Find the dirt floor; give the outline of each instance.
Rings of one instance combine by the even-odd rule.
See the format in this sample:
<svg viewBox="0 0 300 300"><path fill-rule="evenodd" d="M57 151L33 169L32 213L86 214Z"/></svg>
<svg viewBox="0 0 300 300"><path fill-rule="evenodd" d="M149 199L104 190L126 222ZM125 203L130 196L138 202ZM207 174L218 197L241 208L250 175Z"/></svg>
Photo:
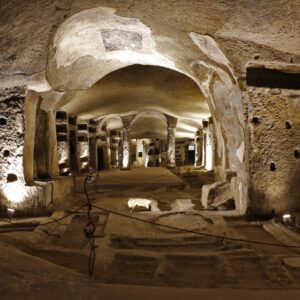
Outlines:
<svg viewBox="0 0 300 300"><path fill-rule="evenodd" d="M186 180L163 168L102 172L97 180L88 187L89 195L94 206L117 212L127 216L149 221L148 223L96 208L92 208L92 219L96 226L95 238L96 258L93 278L88 278L88 260L90 252L88 241L83 232L88 220L86 207L72 214L78 207L86 202L85 193L79 192L70 196L65 203L59 205L52 218L24 219L17 230L2 222L0 224L0 299L100 299L180 299L187 298L194 299L202 297L209 299L277 299L284 297L291 299L300 299L300 250L296 249L226 240L226 237L281 245L287 243L286 236L275 222L259 221L247 221L243 218L223 216L217 211L204 211L199 203L201 195L201 185L197 188L191 187ZM128 200L133 198L150 201L151 210L132 211L128 206ZM64 220L45 226L36 226L36 220L42 223L65 216ZM211 175L202 172L201 182L210 181ZM178 231L172 227L184 229L189 232ZM78 187L83 180L79 177L77 181ZM294 245L300 245L299 241L293 240ZM32 226L25 227L26 222ZM168 226L158 226L154 223Z"/></svg>

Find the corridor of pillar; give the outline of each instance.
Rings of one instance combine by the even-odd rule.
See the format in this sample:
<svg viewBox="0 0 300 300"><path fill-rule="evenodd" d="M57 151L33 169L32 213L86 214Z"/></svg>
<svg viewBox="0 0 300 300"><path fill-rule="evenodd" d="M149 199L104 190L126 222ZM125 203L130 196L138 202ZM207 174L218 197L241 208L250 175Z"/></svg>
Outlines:
<svg viewBox="0 0 300 300"><path fill-rule="evenodd" d="M56 128L56 152L57 160L59 175L64 176L72 173L81 174L87 172L91 168L99 170L108 170L112 168L130 169L132 166L139 167L149 167L162 166L172 168L177 166L192 165L203 168L210 171L214 169L215 151L215 144L214 127L211 118L203 121L199 126L194 138L176 138L176 130L177 118L166 116L167 139L165 140L154 138L131 138L132 123L137 116L118 117L120 121L117 128L109 128L106 124L109 118L97 120L93 119L89 120L83 120L74 116L67 116L67 112L57 111L55 124ZM194 158L191 160L190 152L193 152ZM153 147L153 151L149 148ZM40 161L36 160L36 164Z"/></svg>

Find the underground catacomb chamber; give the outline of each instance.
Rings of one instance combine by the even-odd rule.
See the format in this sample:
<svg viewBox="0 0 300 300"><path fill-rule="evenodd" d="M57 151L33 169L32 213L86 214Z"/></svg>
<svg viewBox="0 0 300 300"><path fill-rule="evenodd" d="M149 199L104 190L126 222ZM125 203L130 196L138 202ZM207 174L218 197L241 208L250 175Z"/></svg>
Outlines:
<svg viewBox="0 0 300 300"><path fill-rule="evenodd" d="M65 274L71 270L81 275L90 275L102 283L202 288L299 288L298 251L267 244L298 245L299 217L299 90L300 58L296 19L298 6L281 0L278 6L269 1L247 5L238 2L172 1L155 2L143 1L106 1L102 3L85 3L81 1L57 1L36 5L30 0L25 3L2 4L0 10L3 20L0 25L3 45L0 55L1 76L0 95L0 234L4 232L7 249L19 249L25 256L39 257L45 264L45 272L52 278L49 262ZM91 256L96 257L93 270L81 265ZM263 26L266 18L270 19L270 26ZM12 250L21 261L20 252ZM31 14L41 16L34 21ZM6 247L0 242L1 252Z"/></svg>

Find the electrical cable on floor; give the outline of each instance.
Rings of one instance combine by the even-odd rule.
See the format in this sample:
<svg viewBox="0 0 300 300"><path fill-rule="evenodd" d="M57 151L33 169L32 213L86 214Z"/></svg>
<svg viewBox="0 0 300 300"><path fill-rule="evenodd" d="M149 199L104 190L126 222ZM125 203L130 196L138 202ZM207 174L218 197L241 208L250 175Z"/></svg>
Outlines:
<svg viewBox="0 0 300 300"><path fill-rule="evenodd" d="M300 249L300 246L292 245L279 244L264 242L252 240L241 239L230 237L212 234L202 232L193 230L185 229L169 225L167 225L147 220L127 215L117 211L115 211L105 208L93 205L92 205L94 208L113 214L120 216L137 221L153 225L183 232L188 233L196 234L198 235L217 238L223 240L227 240L231 241L238 242L253 244L258 244L262 245L278 247L291 248Z"/></svg>
<svg viewBox="0 0 300 300"><path fill-rule="evenodd" d="M64 216L57 219L50 217L49 218L53 220L48 222L42 223L40 223L36 226L40 226L49 225L55 223L59 223L59 221L61 221L77 213L82 209L87 206L87 204L83 204L85 205L82 205L75 210L69 213ZM6 220L2 218L0 218L1 221L8 223L12 225L18 225L18 223Z"/></svg>
<svg viewBox="0 0 300 300"><path fill-rule="evenodd" d="M258 241L242 239L235 238L218 235L206 233L198 231L185 229L169 225L162 224L128 215L124 214L120 212L97 206L91 205L96 209L104 211L113 214L117 215L134 220L150 224L156 226L162 227L187 233L191 233L203 236L212 237L220 239L252 244L257 244L269 246L280 247L300 249L300 246L270 243ZM77 209L66 215L62 217L45 223L41 223L36 226L42 226L49 225L53 223L57 223L62 220L78 212L82 209L88 205L84 204ZM19 223L13 223L8 221L4 219L0 219L5 222L13 225L17 225Z"/></svg>
<svg viewBox="0 0 300 300"><path fill-rule="evenodd" d="M96 226L94 222L92 217L91 212L93 208L136 221L145 223L156 226L170 229L186 233L190 233L202 236L211 237L218 239L223 242L225 240L243 243L254 244L277 247L300 249L300 246L292 245L279 244L264 242L253 240L249 240L230 237L207 233L199 231L186 229L164 224L159 223L139 218L125 214L121 212L93 205L89 197L86 186L87 183L91 183L96 179L90 174L86 176L84 183L84 191L86 196L87 202L79 207L75 210L58 219L52 218L52 220L48 222L38 224L37 226L44 226L59 222L77 213L86 206L87 208L87 212L88 222L85 227L83 231L87 239L89 240L90 252L88 263L88 268L89 276L93 278L94 276L94 271L96 255L95 249L98 247L95 244L95 236ZM4 221L13 225L17 225L19 223L13 223L4 219L0 219Z"/></svg>
<svg viewBox="0 0 300 300"><path fill-rule="evenodd" d="M52 218L52 221L47 222L38 224L38 226L42 226L49 225L55 223L59 223L59 221L61 221L73 215L78 212L82 209L88 205L86 204L85 204L81 206L75 210L70 213L69 213L64 216L57 219ZM17 223L12 223L15 224Z"/></svg>
<svg viewBox="0 0 300 300"><path fill-rule="evenodd" d="M92 277L94 276L94 270L96 255L95 249L97 248L94 241L95 237L96 226L92 218L91 213L92 207L93 207L86 188L87 183L92 183L95 179L92 175L87 175L84 182L84 191L86 195L87 201L86 205L88 209L87 210L88 222L85 227L83 231L87 239L89 240L90 252L88 263L88 266L89 276Z"/></svg>
<svg viewBox="0 0 300 300"><path fill-rule="evenodd" d="M54 223L58 223L63 220L77 213L82 209L87 206L87 212L88 222L85 227L83 231L85 235L89 242L90 248L90 253L88 263L88 268L89 276L92 277L94 276L94 270L96 255L95 249L97 248L94 241L95 237L94 235L96 230L96 226L92 218L91 211L93 206L88 194L86 186L87 183L91 183L95 179L91 175L87 175L84 182L84 191L86 196L87 202L83 205L82 205L73 211L60 218L54 219L56 218L51 218L52 220L48 222L37 224L37 226L44 226L49 225ZM18 223L13 223L4 219L0 218L0 220L4 220L3 221L12 225L18 225Z"/></svg>
<svg viewBox="0 0 300 300"><path fill-rule="evenodd" d="M53 181L50 181L51 187L51 198L50 203L53 204L54 202L54 185Z"/></svg>

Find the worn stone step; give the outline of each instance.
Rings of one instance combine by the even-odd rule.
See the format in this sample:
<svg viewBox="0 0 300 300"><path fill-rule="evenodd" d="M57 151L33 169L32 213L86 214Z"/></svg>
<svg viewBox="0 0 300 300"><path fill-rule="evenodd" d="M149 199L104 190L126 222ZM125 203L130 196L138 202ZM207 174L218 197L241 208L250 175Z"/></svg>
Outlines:
<svg viewBox="0 0 300 300"><path fill-rule="evenodd" d="M278 260L272 257L266 257L264 258L263 259L263 264L264 270L268 277L270 281L274 282L280 285L286 286L293 283L294 281L293 277L286 267Z"/></svg>
<svg viewBox="0 0 300 300"><path fill-rule="evenodd" d="M199 248L199 250L220 250L221 245L219 239L207 237L200 237L196 236L177 238L134 238L119 236L112 236L110 245L112 248L123 249L132 249L136 248L151 249L157 251L164 251L168 248L179 248L183 251L188 251L194 248Z"/></svg>
<svg viewBox="0 0 300 300"><path fill-rule="evenodd" d="M224 263L224 260L218 256L212 255L201 256L199 255L169 255L164 258L165 264L164 272L163 272L160 277L163 282L168 285L180 287L205 288L214 288L219 287L236 282L236 281L230 267Z"/></svg>
<svg viewBox="0 0 300 300"><path fill-rule="evenodd" d="M85 247L87 245L88 241L84 233L84 230L88 221L88 216L85 214L75 214L72 219L66 230L60 239L56 241L56 243L66 248L77 248L81 249ZM94 215L91 216L94 223L97 224L99 220L99 215L92 214Z"/></svg>
<svg viewBox="0 0 300 300"><path fill-rule="evenodd" d="M116 283L140 285L154 285L156 270L158 266L158 259L150 256L137 255L133 255L115 254L112 262L101 276L105 282L110 283Z"/></svg>

